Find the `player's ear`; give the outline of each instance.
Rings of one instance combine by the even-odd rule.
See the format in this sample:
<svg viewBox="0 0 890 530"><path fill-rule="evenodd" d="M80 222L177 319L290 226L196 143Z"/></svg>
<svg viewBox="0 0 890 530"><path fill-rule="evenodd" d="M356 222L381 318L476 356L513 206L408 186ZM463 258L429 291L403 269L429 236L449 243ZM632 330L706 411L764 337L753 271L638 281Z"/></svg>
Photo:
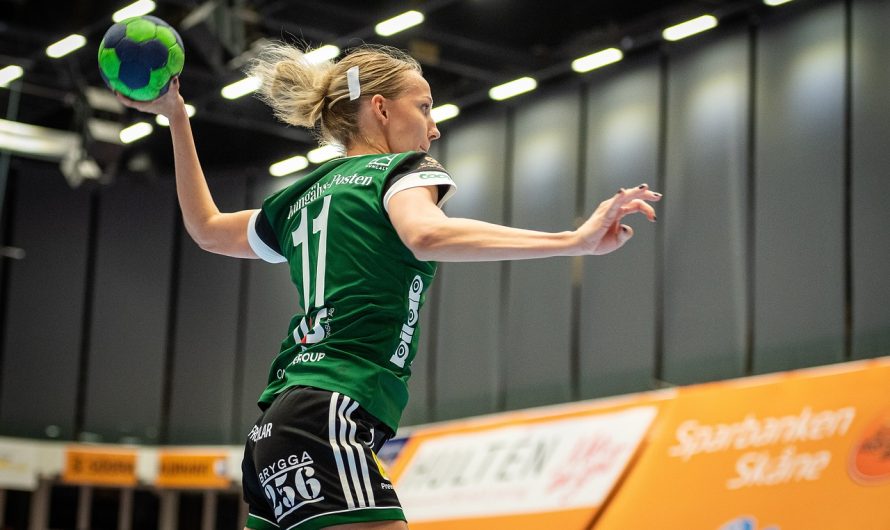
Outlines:
<svg viewBox="0 0 890 530"><path fill-rule="evenodd" d="M370 102L373 114L377 119L381 121L385 121L388 119L387 100L381 94L376 94L371 97Z"/></svg>

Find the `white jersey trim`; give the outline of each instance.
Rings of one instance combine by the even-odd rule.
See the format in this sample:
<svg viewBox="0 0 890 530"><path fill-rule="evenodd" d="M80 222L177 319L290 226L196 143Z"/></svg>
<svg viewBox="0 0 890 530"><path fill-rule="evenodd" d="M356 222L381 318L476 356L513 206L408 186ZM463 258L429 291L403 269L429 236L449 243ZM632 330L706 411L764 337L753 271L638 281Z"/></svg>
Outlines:
<svg viewBox="0 0 890 530"><path fill-rule="evenodd" d="M259 236L256 231L256 221L261 210L256 210L250 218L247 229L247 234L248 242L252 250L263 260L270 263L281 263L286 261L286 258L267 245Z"/></svg>
<svg viewBox="0 0 890 530"><path fill-rule="evenodd" d="M442 171L418 171L409 174L401 178L392 185L385 195L383 201L386 212L389 213L388 206L390 199L397 193L409 189L417 187L436 186L448 186L448 190L436 205L441 208L446 202L456 191L456 185L450 176L446 173Z"/></svg>

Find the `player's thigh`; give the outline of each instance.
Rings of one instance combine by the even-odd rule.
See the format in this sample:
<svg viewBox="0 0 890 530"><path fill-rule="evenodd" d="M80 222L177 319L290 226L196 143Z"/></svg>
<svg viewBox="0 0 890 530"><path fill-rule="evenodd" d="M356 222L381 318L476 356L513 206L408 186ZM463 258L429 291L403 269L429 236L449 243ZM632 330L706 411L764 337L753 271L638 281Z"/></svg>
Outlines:
<svg viewBox="0 0 890 530"><path fill-rule="evenodd" d="M407 524L403 521L380 521L378 522L355 523L331 526L325 528L324 530L407 530L408 528Z"/></svg>

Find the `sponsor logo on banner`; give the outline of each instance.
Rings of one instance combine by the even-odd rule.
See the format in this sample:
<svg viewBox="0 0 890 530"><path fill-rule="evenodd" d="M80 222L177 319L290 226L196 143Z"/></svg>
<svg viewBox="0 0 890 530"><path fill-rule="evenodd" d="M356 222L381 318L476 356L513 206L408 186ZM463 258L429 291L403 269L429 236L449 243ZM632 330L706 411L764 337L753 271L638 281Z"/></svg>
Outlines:
<svg viewBox="0 0 890 530"><path fill-rule="evenodd" d="M136 463L137 453L133 451L109 451L74 449L68 448L65 453L65 466L62 477L65 482L74 484L97 485L131 486L137 484Z"/></svg>
<svg viewBox="0 0 890 530"><path fill-rule="evenodd" d="M729 477L725 483L726 488L732 490L753 487L819 480L832 459L832 452L826 449L808 452L799 448L797 444L843 437L847 434L856 415L856 407L845 407L815 411L806 405L799 413L783 416L772 416L760 417L752 413L747 415L743 420L731 423L703 424L694 419L686 420L678 426L675 433L676 443L668 449L669 456L688 462L699 455L737 451L746 451L736 460L734 472L728 470Z"/></svg>
<svg viewBox="0 0 890 530"><path fill-rule="evenodd" d="M397 437L387 441L380 450L377 456L385 466L392 466L399 456L410 437Z"/></svg>
<svg viewBox="0 0 890 530"><path fill-rule="evenodd" d="M867 426L855 446L851 457L849 469L851 476L858 481L867 484L882 484L890 482L890 409L888 409Z"/></svg>
<svg viewBox="0 0 890 530"><path fill-rule="evenodd" d="M158 452L158 472L155 484L161 487L188 488L225 488L229 486L230 481L227 475L227 455L223 453L204 453L162 451Z"/></svg>
<svg viewBox="0 0 890 530"><path fill-rule="evenodd" d="M36 453L34 446L26 442L19 443L15 442L0 442L0 488L27 490L33 490L37 488Z"/></svg>
<svg viewBox="0 0 890 530"><path fill-rule="evenodd" d="M745 516L733 520L720 527L719 530L780 530L780 526L770 526L760 529L757 524L757 520L753 517Z"/></svg>
<svg viewBox="0 0 890 530"><path fill-rule="evenodd" d="M601 506L612 490L649 428L657 412L657 407L643 406L618 412L516 425L437 437L421 441L410 462L406 463L397 483L407 518L414 521L509 515Z"/></svg>

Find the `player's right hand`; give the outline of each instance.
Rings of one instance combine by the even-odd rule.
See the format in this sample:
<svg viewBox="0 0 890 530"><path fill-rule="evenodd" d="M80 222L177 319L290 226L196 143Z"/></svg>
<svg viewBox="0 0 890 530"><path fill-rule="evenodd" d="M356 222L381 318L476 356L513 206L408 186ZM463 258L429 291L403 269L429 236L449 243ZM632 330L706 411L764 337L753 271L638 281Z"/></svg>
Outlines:
<svg viewBox="0 0 890 530"><path fill-rule="evenodd" d="M660 201L663 195L649 190L648 184L643 184L637 187L626 189L620 189L616 195L600 204L594 213L575 232L579 237L582 243L582 253L597 255L606 254L618 249L633 236L633 229L629 226L621 223L622 218L632 213L641 213L654 222L656 218L655 211L649 203Z"/></svg>
<svg viewBox="0 0 890 530"><path fill-rule="evenodd" d="M179 92L180 85L178 76L172 79L166 93L156 99L149 101L138 101L130 99L115 91L114 93L119 102L127 107L132 108L143 112L162 115L170 119L176 112L185 111L184 101Z"/></svg>

